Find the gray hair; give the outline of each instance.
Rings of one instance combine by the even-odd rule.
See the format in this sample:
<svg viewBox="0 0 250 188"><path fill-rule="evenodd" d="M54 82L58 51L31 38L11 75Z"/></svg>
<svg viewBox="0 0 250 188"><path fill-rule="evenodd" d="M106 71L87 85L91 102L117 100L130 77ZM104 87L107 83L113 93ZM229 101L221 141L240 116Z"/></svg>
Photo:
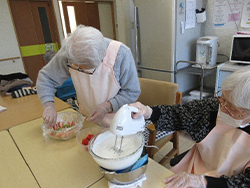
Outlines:
<svg viewBox="0 0 250 188"><path fill-rule="evenodd" d="M68 37L65 41L67 55L70 62L71 63L86 65L88 67L92 68L96 67L100 64L104 57L106 52L106 46L104 38L101 32L98 30L92 27L81 25L79 25L75 31L71 34Z"/></svg>
<svg viewBox="0 0 250 188"><path fill-rule="evenodd" d="M49 50L45 52L43 56L44 60L47 62L48 62L55 56L56 52L53 50Z"/></svg>
<svg viewBox="0 0 250 188"><path fill-rule="evenodd" d="M222 90L225 91L231 91L231 93L230 98L234 105L239 108L244 108L250 110L250 70L249 68L245 68L237 71L236 71L229 76L227 78L223 83L222 86Z"/></svg>

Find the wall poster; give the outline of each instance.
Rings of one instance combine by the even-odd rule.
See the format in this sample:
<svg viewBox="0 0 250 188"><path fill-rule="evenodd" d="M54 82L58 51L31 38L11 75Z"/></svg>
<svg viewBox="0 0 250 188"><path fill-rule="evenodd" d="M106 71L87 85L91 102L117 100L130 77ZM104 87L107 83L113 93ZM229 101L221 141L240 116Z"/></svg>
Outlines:
<svg viewBox="0 0 250 188"><path fill-rule="evenodd" d="M244 0L244 4L242 14L241 23L241 27L246 28L250 28L250 0Z"/></svg>
<svg viewBox="0 0 250 188"><path fill-rule="evenodd" d="M215 0L214 3L213 23L214 28L227 28L238 27L240 23L242 10L243 6L243 0Z"/></svg>

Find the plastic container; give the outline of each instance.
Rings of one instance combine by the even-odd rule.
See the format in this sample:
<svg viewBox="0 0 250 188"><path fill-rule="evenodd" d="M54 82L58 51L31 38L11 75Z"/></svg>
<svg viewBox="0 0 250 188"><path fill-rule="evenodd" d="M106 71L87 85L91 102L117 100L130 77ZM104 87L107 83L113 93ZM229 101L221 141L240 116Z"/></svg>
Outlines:
<svg viewBox="0 0 250 188"><path fill-rule="evenodd" d="M64 112L58 113L57 118L57 125L56 125L51 128L47 128L45 125L45 123L42 124L43 134L46 139L48 137L61 140L68 140L75 136L82 128L85 117L81 114L77 112L70 111L68 112ZM73 121L73 126L72 124ZM58 126L60 125L61 127Z"/></svg>

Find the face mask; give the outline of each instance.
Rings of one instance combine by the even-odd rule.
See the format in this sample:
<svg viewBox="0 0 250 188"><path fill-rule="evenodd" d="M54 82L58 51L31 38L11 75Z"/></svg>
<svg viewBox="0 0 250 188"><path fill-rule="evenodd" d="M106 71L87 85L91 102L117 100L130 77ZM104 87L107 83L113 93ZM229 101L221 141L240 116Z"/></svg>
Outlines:
<svg viewBox="0 0 250 188"><path fill-rule="evenodd" d="M243 128L249 125L249 123L242 125L242 121L243 122L247 119L249 119L249 117L245 118L246 119L238 120L233 118L227 114L221 111L221 109L219 106L219 110L218 112L219 116L223 122L233 127L237 127L241 126L239 127Z"/></svg>

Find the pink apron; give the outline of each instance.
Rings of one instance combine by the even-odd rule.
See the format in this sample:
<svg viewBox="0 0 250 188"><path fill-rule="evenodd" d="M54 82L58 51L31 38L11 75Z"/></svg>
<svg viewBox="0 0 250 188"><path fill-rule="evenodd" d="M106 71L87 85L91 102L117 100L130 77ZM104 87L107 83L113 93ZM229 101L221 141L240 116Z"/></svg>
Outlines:
<svg viewBox="0 0 250 188"><path fill-rule="evenodd" d="M178 173L184 171L190 173L199 175L203 174L215 177L219 177L223 174L229 176L238 174L243 173L246 168L250 166L250 135L243 131L235 128L222 122L218 116L217 120L216 125L212 131L208 134L206 138L199 143L195 144L191 149L178 164L171 168L174 173Z"/></svg>
<svg viewBox="0 0 250 188"><path fill-rule="evenodd" d="M97 67L93 75L86 74L70 68L71 78L72 78L77 95L77 99L79 104L79 111L88 118L93 111L94 111L97 106L105 102L110 100L112 98L118 93L120 89L120 85L118 84L114 74L113 68L119 48L120 48L121 43L117 41L111 41L107 49L106 54L104 58L102 63ZM108 113L104 118L101 125L106 127L109 126L115 113Z"/></svg>

